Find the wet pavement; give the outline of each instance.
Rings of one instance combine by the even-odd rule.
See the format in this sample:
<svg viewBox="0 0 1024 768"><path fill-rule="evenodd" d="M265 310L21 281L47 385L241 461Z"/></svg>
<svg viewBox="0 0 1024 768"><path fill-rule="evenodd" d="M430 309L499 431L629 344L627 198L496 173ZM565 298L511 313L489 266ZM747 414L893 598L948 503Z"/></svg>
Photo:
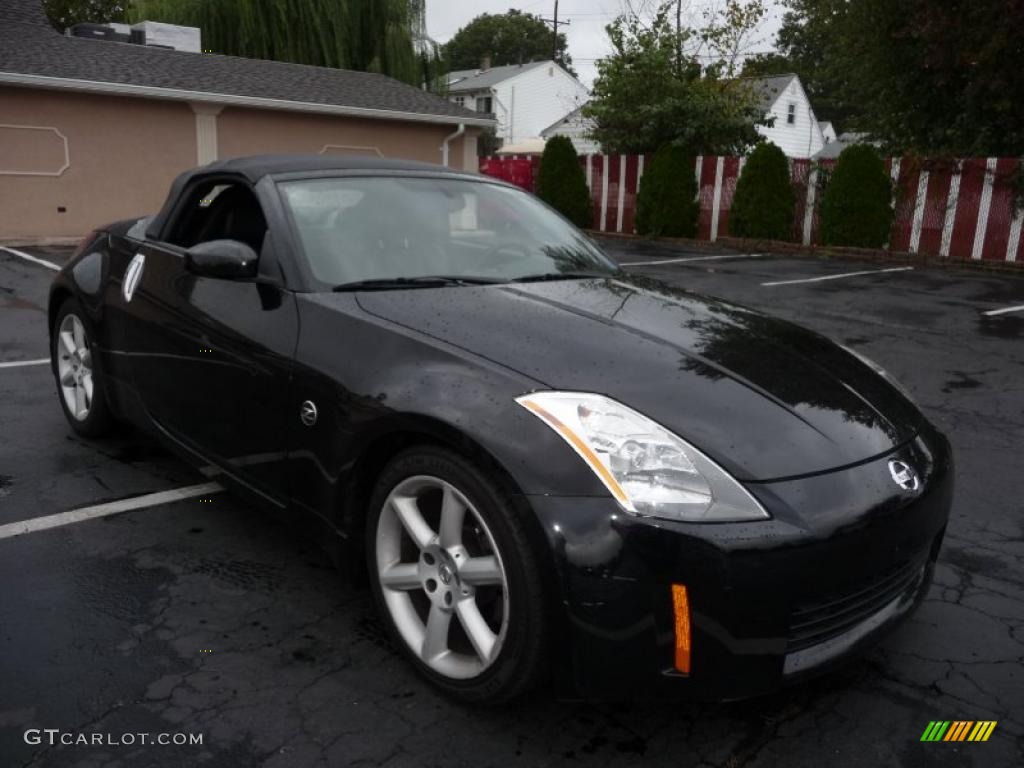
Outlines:
<svg viewBox="0 0 1024 768"><path fill-rule="evenodd" d="M222 492L0 540L0 766L516 766L574 765L771 766L1012 766L1024 761L1024 311L988 317L983 312L1024 303L1024 277L922 268L773 286L761 283L830 277L887 265L791 257L745 257L678 262L721 254L609 239L608 250L622 262L675 260L631 269L771 312L818 330L880 362L905 384L931 419L950 435L957 457L957 497L931 594L914 617L869 654L839 672L766 698L731 704L626 705L559 703L545 690L503 709L468 709L452 704L420 681L387 640L366 592L343 582L316 544L281 521ZM0 526L115 499L201 483L204 478L137 433L96 443L73 438L63 419L47 365L0 368ZM47 357L45 293L53 272L0 250L0 363ZM921 734L931 720L996 720L998 724L986 743L920 743ZM115 744L64 746L26 743L25 729L57 729L74 735L100 733ZM202 745L140 745L140 734L202 734ZM70 249L20 249L59 263Z"/></svg>

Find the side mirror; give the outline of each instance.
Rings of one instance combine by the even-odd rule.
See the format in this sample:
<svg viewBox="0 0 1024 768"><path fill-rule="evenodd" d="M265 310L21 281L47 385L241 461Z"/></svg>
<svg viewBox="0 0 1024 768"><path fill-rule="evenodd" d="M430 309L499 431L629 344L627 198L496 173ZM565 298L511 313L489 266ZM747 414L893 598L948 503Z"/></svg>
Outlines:
<svg viewBox="0 0 1024 768"><path fill-rule="evenodd" d="M185 264L187 269L194 274L216 278L235 279L256 277L258 268L258 256L250 246L240 241L223 239L204 242L191 247L185 254Z"/></svg>

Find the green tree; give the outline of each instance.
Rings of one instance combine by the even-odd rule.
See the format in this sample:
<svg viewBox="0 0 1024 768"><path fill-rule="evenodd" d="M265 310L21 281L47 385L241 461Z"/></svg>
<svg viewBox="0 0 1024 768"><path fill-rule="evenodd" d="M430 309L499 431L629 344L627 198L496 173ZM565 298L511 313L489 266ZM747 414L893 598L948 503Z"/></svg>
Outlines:
<svg viewBox="0 0 1024 768"><path fill-rule="evenodd" d="M751 56L746 59L739 76L746 78L764 77L793 73L801 74L801 81L805 79L802 74L796 71L798 67L794 61L787 56L777 53L768 53Z"/></svg>
<svg viewBox="0 0 1024 768"><path fill-rule="evenodd" d="M680 146L666 145L657 151L641 179L637 198L636 229L640 235L683 237L695 237L699 209L696 180L693 170L693 159Z"/></svg>
<svg viewBox="0 0 1024 768"><path fill-rule="evenodd" d="M824 193L820 210L822 243L826 245L881 248L889 239L893 216L891 204L892 186L884 162L873 147L861 144L848 147L841 153Z"/></svg>
<svg viewBox="0 0 1024 768"><path fill-rule="evenodd" d="M633 14L622 14L607 29L614 53L598 62L598 75L583 113L594 120L593 137L610 153L646 153L668 144L680 146L686 155L739 153L760 140L754 126L765 123L757 98L748 85L728 76L729 67L721 62L703 71L692 56L695 49L716 50L707 46L733 46L739 35L675 27L670 3L662 6L650 21Z"/></svg>
<svg viewBox="0 0 1024 768"><path fill-rule="evenodd" d="M412 15L409 0L217 0L211 3L192 0L135 0L130 11L132 20L150 20L201 27L204 48L223 54L382 73L416 85L434 81L413 44Z"/></svg>
<svg viewBox="0 0 1024 768"><path fill-rule="evenodd" d="M851 6L844 0L783 0L788 8L776 40L781 54L791 65L783 72L767 72L763 74L781 74L785 72L794 72L799 75L818 118L834 121L845 129L848 121L855 112L857 105L849 100L848 81L859 74L850 61L837 59L839 50L838 41L847 37Z"/></svg>
<svg viewBox="0 0 1024 768"><path fill-rule="evenodd" d="M701 24L686 33L699 42L692 53L711 60L706 66L718 76L735 76L747 48L752 44L761 21L767 14L766 0L722 0L722 2L710 4L703 10ZM678 11L682 0L668 0L667 7L675 5ZM683 34L683 29L677 25L676 34ZM684 46L680 51L685 55L686 51Z"/></svg>
<svg viewBox="0 0 1024 768"><path fill-rule="evenodd" d="M1020 67L1024 6L1020 0L873 0L785 0L789 9L778 37L780 50L794 61L820 118L837 120L843 128L867 132L890 152L953 156L1024 155L1024 68Z"/></svg>
<svg viewBox="0 0 1024 768"><path fill-rule="evenodd" d="M780 148L771 142L758 145L748 158L736 186L729 217L729 228L731 233L740 237L787 241L792 239L795 215L795 196L790 176L788 160Z"/></svg>
<svg viewBox="0 0 1024 768"><path fill-rule="evenodd" d="M511 9L505 14L481 14L459 29L443 49L446 61L451 70L477 69L485 57L489 57L493 66L498 66L548 60L552 58L552 31L541 18L532 14ZM568 53L567 41L565 33L559 33L557 40L557 61L575 76L571 58Z"/></svg>
<svg viewBox="0 0 1024 768"><path fill-rule="evenodd" d="M44 10L51 23L57 30L62 32L75 24L87 22L97 23L106 22L120 22L124 19L129 0L44 0Z"/></svg>
<svg viewBox="0 0 1024 768"><path fill-rule="evenodd" d="M570 139L564 136L554 136L548 140L541 158L537 187L537 195L579 227L591 227L593 222L593 211L591 197L577 153Z"/></svg>

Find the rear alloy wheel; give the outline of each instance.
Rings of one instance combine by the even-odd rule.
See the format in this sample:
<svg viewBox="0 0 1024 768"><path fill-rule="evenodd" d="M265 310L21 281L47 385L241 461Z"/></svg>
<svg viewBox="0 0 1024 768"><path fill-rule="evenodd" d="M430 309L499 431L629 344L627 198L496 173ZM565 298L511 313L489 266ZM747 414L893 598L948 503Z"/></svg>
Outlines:
<svg viewBox="0 0 1024 768"><path fill-rule="evenodd" d="M522 530L497 491L484 476L457 456L434 449L420 449L401 456L384 471L374 498L367 542L374 591L389 625L419 669L439 687L465 701L499 703L535 684L541 667L545 608L536 567Z"/></svg>
<svg viewBox="0 0 1024 768"><path fill-rule="evenodd" d="M58 380L67 411L77 421L85 421L88 417L91 408L94 390L91 353L82 322L75 314L69 314L64 317L58 330L58 354L57 358Z"/></svg>
<svg viewBox="0 0 1024 768"><path fill-rule="evenodd" d="M76 302L70 299L61 306L52 336L52 361L62 406L66 416L73 429L84 436L95 437L108 433L113 425L113 419L106 401L102 378L93 353L93 346Z"/></svg>

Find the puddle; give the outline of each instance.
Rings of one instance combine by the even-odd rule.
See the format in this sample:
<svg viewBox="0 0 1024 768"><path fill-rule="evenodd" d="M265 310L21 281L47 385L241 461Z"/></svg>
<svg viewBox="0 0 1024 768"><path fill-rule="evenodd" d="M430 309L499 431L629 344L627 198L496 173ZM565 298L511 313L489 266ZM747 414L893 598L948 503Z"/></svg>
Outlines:
<svg viewBox="0 0 1024 768"><path fill-rule="evenodd" d="M964 373L959 371L949 371L958 378L947 381L942 390L944 392L949 393L955 390L972 389L982 387L984 383L979 380L971 377Z"/></svg>
<svg viewBox="0 0 1024 768"><path fill-rule="evenodd" d="M980 315L979 331L982 335L999 338L1008 339L1019 338L1024 332L1024 315L1005 314L1007 315L990 316Z"/></svg>

